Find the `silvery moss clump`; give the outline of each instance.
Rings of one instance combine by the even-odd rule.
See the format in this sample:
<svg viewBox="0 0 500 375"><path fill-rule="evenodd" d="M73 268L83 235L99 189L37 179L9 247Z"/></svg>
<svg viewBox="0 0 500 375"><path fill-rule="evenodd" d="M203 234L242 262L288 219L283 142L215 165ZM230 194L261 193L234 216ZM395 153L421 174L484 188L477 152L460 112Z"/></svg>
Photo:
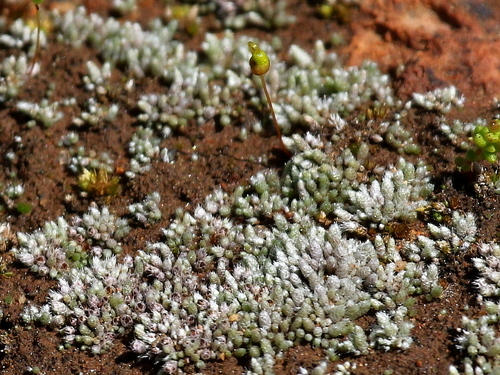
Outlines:
<svg viewBox="0 0 500 375"><path fill-rule="evenodd" d="M113 0L111 9L117 12L122 15L133 11L137 9L137 7L136 0Z"/></svg>
<svg viewBox="0 0 500 375"><path fill-rule="evenodd" d="M412 99L404 104L400 102L390 106L397 109L389 119L385 119L386 114L384 114L377 133L391 146L401 153L412 154L419 154L421 150L421 146L413 139L414 130L406 127L408 111L411 107L421 107L428 110L440 113L441 117L435 119L440 131L456 145L461 147L467 149L463 136L471 133L474 128L471 124L463 123L457 120L453 121L451 126L446 124L447 120L444 116L453 108L462 108L465 100L464 97L459 95L455 87L451 87L439 89L423 94L414 93ZM383 107L378 106L378 111L386 111L390 107L386 107L382 101ZM377 104L373 107L377 110ZM368 124L374 122L371 119Z"/></svg>
<svg viewBox="0 0 500 375"><path fill-rule="evenodd" d="M451 124L447 123L446 118L441 117L438 121L439 130L456 146L460 147L464 152L472 146L467 142L467 137L471 137L475 128L478 126L487 126L487 121L481 118L477 119L472 122L463 122L459 120L453 120Z"/></svg>
<svg viewBox="0 0 500 375"><path fill-rule="evenodd" d="M459 330L459 335L456 340L458 349L462 350L463 360L462 358L463 373L467 375L486 374L497 374L500 370L500 337L498 333L498 324L500 321L500 306L497 302L487 301L484 305L487 314L476 319L465 316L462 317L462 326ZM450 375L459 374L458 369L454 366L450 366Z"/></svg>
<svg viewBox="0 0 500 375"><path fill-rule="evenodd" d="M154 192L145 197L144 202L129 205L128 209L130 213L133 217L135 221L143 225L150 224L154 223L161 219L162 215L158 205L160 204L161 198L159 192Z"/></svg>
<svg viewBox="0 0 500 375"><path fill-rule="evenodd" d="M130 271L134 263L130 256L126 256L118 262L116 256L99 257L95 256L89 261L88 266L72 268L58 278L59 284L58 289L49 292L49 303L40 307L33 305L28 306L20 316L26 324L38 323L59 329L63 339L62 348L68 348L74 345L97 354L104 352L112 346L116 337L123 335L133 324L133 314L132 309L141 309L137 306L144 305L143 296L136 295L137 275Z"/></svg>
<svg viewBox="0 0 500 375"><path fill-rule="evenodd" d="M452 228L449 228L445 226L428 223L428 228L433 237L436 239L437 246L440 252L447 253L467 250L474 241L477 229L474 216L471 212L463 215L456 211L451 214ZM430 251L425 253L428 259L437 257L437 253ZM426 237L420 235L421 240L426 242Z"/></svg>
<svg viewBox="0 0 500 375"><path fill-rule="evenodd" d="M500 297L500 247L496 244L481 244L479 248L482 256L473 259L475 265L481 276L474 282L479 292L480 299L492 297Z"/></svg>
<svg viewBox="0 0 500 375"><path fill-rule="evenodd" d="M137 174L141 174L150 170L153 158L158 157L160 153L160 144L161 140L155 136L152 129L140 126L134 134L128 145L128 152L131 157L130 162L130 169L125 173L128 178L135 178Z"/></svg>
<svg viewBox="0 0 500 375"><path fill-rule="evenodd" d="M420 145L412 138L415 134L413 130L406 127L405 124L407 119L406 119L411 103L407 102L404 106L404 109L393 115L393 118L387 121L383 121L380 125L380 134L387 143L401 153L412 154L419 154L421 150Z"/></svg>
<svg viewBox="0 0 500 375"><path fill-rule="evenodd" d="M0 222L0 251L4 252L12 242L15 237L11 230L10 224L2 222L1 224Z"/></svg>
<svg viewBox="0 0 500 375"><path fill-rule="evenodd" d="M18 95L25 82L28 77L28 73L35 75L39 73L40 64L38 63L31 67L30 56L34 53L34 49L36 38L36 31L30 27L21 19L16 19L7 29L6 22L0 21L0 44L3 48L8 49L16 50L20 53L11 53L9 57L0 62L0 103L4 103ZM45 46L47 42L45 34L42 30L40 34L40 47ZM30 50L28 54L19 51L29 48Z"/></svg>
<svg viewBox="0 0 500 375"><path fill-rule="evenodd" d="M188 5L177 5L167 6L166 11L170 18L176 13L182 13L189 17L195 17L198 13L202 15L213 14L217 17L215 27L221 28L240 29L247 27L257 27L267 29L273 29L287 26L295 21L295 16L288 14L287 9L287 1L283 0L261 0L257 1L251 0L241 0L237 1L225 0L203 0L199 1L190 1Z"/></svg>
<svg viewBox="0 0 500 375"><path fill-rule="evenodd" d="M172 39L178 23L173 21L164 27L159 19L153 20L150 25L150 30L146 31L137 23L128 22L122 23L113 18L103 18L95 14L87 15L85 8L81 7L73 11L68 12L61 16L54 15L54 26L59 41L69 43L76 47L87 42L99 51L103 60L114 66L118 65L128 69L133 75L141 77L147 74L157 75L162 71L181 63L180 59L183 55L182 44Z"/></svg>
<svg viewBox="0 0 500 375"><path fill-rule="evenodd" d="M356 157L350 149L345 149L336 160L329 160L328 156L317 148L313 148L298 136L294 136L295 144L300 146L303 152L294 158L294 162L285 167L290 169L290 176L285 177L290 184L298 191L302 199L305 212L310 213L319 212L323 215L334 215L346 222L353 222L353 226L364 222L371 226L380 226L394 220L408 220L415 219L417 214L416 209L426 204L425 198L432 192L433 186L430 182L430 175L427 167L422 164L416 166L400 158L395 168L382 172L383 176L381 180L374 180L369 184L359 182L367 172L364 166L369 155L369 146L363 143L358 147ZM263 181L258 186L266 187L267 183ZM254 179L259 180L263 176L257 175ZM288 187L283 191L287 195ZM259 207L268 207L265 203ZM317 166L313 163L322 163ZM254 214L250 210L249 215Z"/></svg>
<svg viewBox="0 0 500 375"><path fill-rule="evenodd" d="M0 211L5 212L29 213L31 209L31 205L27 203L23 203L21 198L24 194L25 188L21 182L15 180L4 183L0 182Z"/></svg>
<svg viewBox="0 0 500 375"><path fill-rule="evenodd" d="M67 152L64 159L68 169L75 174L79 174L86 170L104 170L109 173L113 172L114 161L111 157L108 152L104 152L98 153L92 149L88 150L83 146L77 146L78 136L76 133L68 133L68 134L63 141L68 148Z"/></svg>
<svg viewBox="0 0 500 375"><path fill-rule="evenodd" d="M86 65L89 74L82 77L82 82L83 80L85 90L91 92L95 92L100 95L104 95L108 93L109 85L109 81L108 81L111 76L111 64L108 62L105 63L100 67L92 61L88 61Z"/></svg>
<svg viewBox="0 0 500 375"><path fill-rule="evenodd" d="M412 96L412 102L417 105L428 110L435 111L444 114L448 113L454 106L460 108L464 106L465 97L459 93L455 85L443 88L439 88L425 94L415 93Z"/></svg>
<svg viewBox="0 0 500 375"><path fill-rule="evenodd" d="M10 26L7 30L2 30L2 34L0 34L0 45L5 48L10 48L20 50L26 49L27 47L31 48L30 54L34 54L34 52L36 41L36 30L26 24L24 20L18 17ZM47 39L44 31L41 29L40 36L40 47L43 48L47 43Z"/></svg>
<svg viewBox="0 0 500 375"><path fill-rule="evenodd" d="M274 1L270 0L253 1L253 0L232 1L226 0L209 0L207 8L211 10L215 6L215 13L219 21L224 28L229 28L240 29L246 27L256 26L260 28L272 29L277 28L284 27L295 21L295 17L286 13L287 2L283 0ZM206 3L202 0L201 4Z"/></svg>
<svg viewBox="0 0 500 375"><path fill-rule="evenodd" d="M331 360L344 353L365 354L371 346L382 349L409 348L411 323L405 318L413 301L411 295L427 293L432 297L440 296L442 290L438 283L438 266L434 263L428 263L423 252L438 244L431 238L425 244L407 242L407 254L417 261L409 261L401 257L394 239L386 241L378 235L373 242L350 239L345 236L358 223L332 224L327 230L306 209L313 203L300 187L287 179L294 169L287 168L281 177L270 171L256 176L249 187L237 190L231 197L217 191L207 198L206 205L195 210L194 214L183 213L164 231L166 239L138 255L147 274L170 288L144 285L146 295L153 295L157 305L172 304L182 321L173 326L149 329L147 324L139 325L132 350L165 362L164 369L174 373L188 361L197 363L224 353L250 357L254 373L270 372L275 354L299 343L309 342L316 346L325 348ZM297 166L298 173L317 168L323 171L326 163L316 162L317 150L311 150L295 157L288 166ZM162 352L156 339L163 334L168 337L162 343L172 347L171 337L186 337L190 357L170 349ZM379 311L376 325L369 336L351 321L371 310ZM192 285L198 280L193 276L201 267L211 269L201 286ZM467 223L458 219L450 231L462 234ZM218 344L203 348L203 337ZM228 260L236 256L241 260L231 266ZM196 330L195 338L190 337L190 327ZM239 217L243 224L237 224L232 220ZM463 244L467 248L467 239L463 237ZM261 223L270 220L266 226Z"/></svg>
<svg viewBox="0 0 500 375"><path fill-rule="evenodd" d="M45 223L44 227L32 233L18 232L18 245L13 250L16 258L33 272L43 276L48 275L53 278L57 278L62 274L69 272L71 268L77 268L88 265L91 257L108 257L121 252L120 240L130 231L126 219L116 217L104 206L101 210L92 205L86 214L81 217L75 217L69 222L62 217Z"/></svg>
<svg viewBox="0 0 500 375"><path fill-rule="evenodd" d="M138 117L139 121L149 127L155 129L162 138L166 138L170 136L175 129L186 125L188 120L194 117L196 113L195 108L197 107L196 102L192 96L185 98L190 94L183 90L186 87L178 86L171 86L168 94L156 95L157 94L142 95L137 105L141 113ZM202 105L201 101L198 106ZM197 79L197 76L192 79Z"/></svg>
<svg viewBox="0 0 500 375"><path fill-rule="evenodd" d="M85 126L92 127L103 126L104 123L109 123L113 122L118 114L120 108L118 104L114 103L110 105L105 105L97 101L95 98L91 97L84 103L83 110L79 116L73 119L72 124L77 127L81 127Z"/></svg>
<svg viewBox="0 0 500 375"><path fill-rule="evenodd" d="M80 235L91 242L86 263L63 274L58 272L59 287L51 293L47 305L28 307L22 317L28 322L39 322L59 329L66 345L77 345L97 353L106 350L112 338L134 332L130 348L142 359L154 361L164 373L182 373L187 364L201 370L209 360L230 356L248 359L250 373L271 373L277 355L294 346L306 343L324 349L328 360L336 360L342 355L363 355L372 350L408 349L412 343L410 313L416 296L423 294L430 299L441 296L442 288L439 284L439 259L449 252L440 250L456 247L467 249L475 234L473 218L455 213L451 224L431 228L432 237L398 240L383 232L371 238L362 235L371 227L382 232L387 222L395 220L411 221L432 189L426 168L403 160L368 181L363 176L371 172L364 167L366 152L361 150L355 157L349 149L334 159L321 150L325 145L317 138L309 135L286 140L297 153L287 164L282 174L269 170L257 174L230 195L218 190L207 197L205 203L191 212L179 210L171 223L162 229L163 239L138 250L134 258L95 251L93 247L101 247L105 239L91 228L104 221L94 216L113 216L95 208L75 223L72 230L63 218L32 234L19 234L20 247L15 250L17 258L33 268L32 258L42 255L48 259L51 251L63 252L71 241L70 235ZM354 320L370 312L376 312L376 322L367 332ZM397 202L398 210L373 210L373 199L380 205L390 206ZM405 215L398 206L406 207ZM116 228L120 219L113 219Z"/></svg>
<svg viewBox="0 0 500 375"><path fill-rule="evenodd" d="M0 103L6 102L11 99L15 98L19 93L23 86L27 78L27 75L30 67L28 61L28 57L23 54L19 56L12 55L4 59L0 64ZM37 73L39 69L39 64L37 63L33 69L32 75L33 74Z"/></svg>
<svg viewBox="0 0 500 375"><path fill-rule="evenodd" d="M24 193L24 186L22 183L18 182L9 182L4 186L0 183L0 188L1 194L4 200L6 199L6 198L11 200L14 199L21 197Z"/></svg>
<svg viewBox="0 0 500 375"><path fill-rule="evenodd" d="M337 364L336 369L336 370L333 375L349 375L351 374L351 370L356 370L357 366L356 363L352 363L348 361L341 364ZM322 375L322 373L318 371L317 375Z"/></svg>
<svg viewBox="0 0 500 375"><path fill-rule="evenodd" d="M473 259L474 265L480 274L474 283L477 290L478 301L484 306L485 315L475 318L462 316L462 325L456 338L456 346L462 352L463 358L460 368L466 375L487 374L495 374L500 372L500 336L498 332L498 325L500 321L500 306L498 302L498 296L500 296L500 246L495 243L479 243L479 256ZM450 375L459 374L459 369L454 366L450 366Z"/></svg>
<svg viewBox="0 0 500 375"><path fill-rule="evenodd" d="M18 101L16 105L18 111L28 116L31 120L27 122L27 127L34 127L38 123L42 125L43 127L48 128L60 120L64 117L64 113L58 110L60 103L58 102L50 102L46 99L43 99L40 104L26 101Z"/></svg>

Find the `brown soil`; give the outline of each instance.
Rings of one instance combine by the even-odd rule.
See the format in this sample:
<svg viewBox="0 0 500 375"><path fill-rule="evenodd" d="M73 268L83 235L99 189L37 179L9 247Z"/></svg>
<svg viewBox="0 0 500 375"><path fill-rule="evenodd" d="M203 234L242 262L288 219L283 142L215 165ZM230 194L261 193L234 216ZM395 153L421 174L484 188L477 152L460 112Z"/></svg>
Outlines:
<svg viewBox="0 0 500 375"><path fill-rule="evenodd" d="M310 51L315 40L330 41L333 31L345 37L346 44L337 49L348 65L357 65L367 58L378 62L382 70L392 76L396 95L405 101L414 92L422 92L454 84L466 98L465 109L451 111L447 118L469 121L479 117L490 118L496 113L491 105L493 96L499 96L500 78L500 3L496 0L364 0L361 6L350 8L346 17L339 19L320 19L313 1L289 0L289 12L297 16L297 22L284 29L268 32L252 29L243 32L268 40L275 34L282 39L284 48L293 42ZM159 228L167 225L177 207L195 208L214 188L221 186L229 191L262 168L281 168L285 161L271 132L266 136L251 134L245 142L237 141L238 127L219 128L210 122L201 127L189 126L163 144L182 151L174 164L158 163L145 175L133 182L124 184L120 195L113 198L98 198L98 203L106 203L116 214L124 213L126 205L139 200L152 191L159 191L162 198L163 221L150 228L136 229L124 247L129 252L159 238ZM28 330L20 321L19 314L27 301L44 303L48 291L56 283L36 277L15 263L8 263L8 269L15 275L0 280L0 303L5 315L0 325L0 372L4 374L25 374L28 366L39 367L43 373L74 374L148 374L157 372L149 364L137 363L127 347L128 338L118 341L108 354L93 356L75 349L59 351L60 338L56 332L37 327ZM389 369L394 374L447 374L449 365L459 363L460 355L454 348L453 341L466 305L470 306L467 315L482 314L473 297L471 254L451 257L442 274L445 295L439 301L420 303L414 318L414 345L406 352L373 353L364 357L342 359L357 363L355 374L380 374ZM27 130L23 116L7 105L0 109L0 155L12 147L13 134L21 134L25 145L15 163L15 170L25 186L24 201L33 207L30 214L1 213L0 220L10 222L14 231L31 231L60 216L84 212L91 200L85 198L67 202L65 195L78 191L75 177L67 172L60 161L61 148L56 145L70 125L72 113L47 130L37 127ZM417 156L435 169L437 191L445 200L453 199L457 209L476 214L480 242L496 238L500 221L499 196L488 193L475 193L465 175L459 175L453 162L458 153L451 144L431 131L435 115L419 110L412 110L413 131L424 152ZM26 85L19 100L39 101L53 83L55 90L52 99L56 100L72 95L82 104L89 94L80 87L81 75L86 73L85 64L88 59L98 61L97 52L85 47L74 49L51 41L41 55L42 71ZM127 167L126 145L134 130L133 117L123 110L115 122L80 134L80 142L97 151L105 150ZM324 360L323 352L300 346L289 351L276 364L276 375L295 374L301 366L310 370ZM242 374L245 364L230 359L209 364L204 374ZM162 1L143 0L141 12L127 17L144 24L161 11ZM33 17L33 8L28 0L26 6L0 4L0 13L13 18L18 16ZM114 90L122 107L137 101L138 97L128 97L121 88L121 74L117 71ZM136 93L161 91L161 84L149 78L138 79ZM103 15L108 15L107 1L86 1L90 9ZM397 160L399 154L383 150L373 157L391 163ZM181 32L177 36L194 49L199 48L200 37L191 38ZM45 2L42 7L73 7L77 2ZM195 163L191 161L191 148L195 143L201 158ZM208 17L202 25L202 32L211 29L212 20ZM265 155L269 161L266 165L252 161ZM0 168L0 181L6 178L8 168ZM4 59L9 51L0 51L0 58ZM9 261L9 253L3 255Z"/></svg>

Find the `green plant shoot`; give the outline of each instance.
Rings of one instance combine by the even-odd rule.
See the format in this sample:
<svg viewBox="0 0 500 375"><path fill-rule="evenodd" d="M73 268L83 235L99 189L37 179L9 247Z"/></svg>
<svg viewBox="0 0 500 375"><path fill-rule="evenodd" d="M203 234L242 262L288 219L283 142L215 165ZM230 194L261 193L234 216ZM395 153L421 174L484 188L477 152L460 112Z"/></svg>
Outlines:
<svg viewBox="0 0 500 375"><path fill-rule="evenodd" d="M281 147L287 156L292 156L291 152L288 150L283 142L280 129L278 124L274 110L269 92L264 78L264 74L267 73L270 67L270 62L269 58L266 53L259 48L255 42L249 41L248 46L249 50L252 55L249 61L252 73L259 76L261 80L263 89L271 114L273 122Z"/></svg>
<svg viewBox="0 0 500 375"><path fill-rule="evenodd" d="M37 29L36 42L34 55L33 59L28 75L32 75L31 74L36 63L38 59L40 42L40 30L41 26L40 17L40 9L39 5L44 1L42 0L32 0L32 1L36 8L37 25Z"/></svg>
<svg viewBox="0 0 500 375"><path fill-rule="evenodd" d="M498 153L500 153L500 119L495 119L487 126L476 126L474 130L474 134L472 138L474 142L475 148L467 150L465 157L457 157L455 161L457 165L462 171L467 172L471 171L472 163L484 160L490 163L495 163L498 159Z"/></svg>

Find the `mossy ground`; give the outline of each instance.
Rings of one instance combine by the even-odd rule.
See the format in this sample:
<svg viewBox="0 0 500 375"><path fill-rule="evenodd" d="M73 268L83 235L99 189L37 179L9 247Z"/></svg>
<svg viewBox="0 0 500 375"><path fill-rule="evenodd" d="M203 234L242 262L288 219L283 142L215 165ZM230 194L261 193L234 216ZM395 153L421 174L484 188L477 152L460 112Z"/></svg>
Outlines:
<svg viewBox="0 0 500 375"><path fill-rule="evenodd" d="M350 9L348 19L336 20L318 18L314 2L290 1L288 12L297 16L297 22L283 29L270 32L254 29L240 31L250 36L265 40L278 35L285 46L295 43L310 52L315 40L321 39L345 59L346 64L357 65L367 58L378 62L382 71L391 75L397 97L406 101L413 92L424 93L435 88L455 85L466 98L465 109L452 111L447 118L471 121L479 117L489 118L498 113L492 106L492 97L499 96L500 78L499 31L500 4L496 0L478 1L403 0L399 1L364 0L361 6ZM146 229L141 228L124 243L124 251L131 251L159 239L159 228L166 226L177 207L193 208L217 186L229 191L263 168L280 169L287 159L279 149L271 127L263 134L252 134L243 142L237 140L239 125L224 128L211 121L202 126L189 125L164 142L164 146L180 150L175 164L155 163L152 169L139 179L123 184L121 195L96 199L99 204L105 204L118 214L125 214L126 205L140 200L152 191L158 191L162 198L162 221ZM5 374L25 374L28 367L38 367L43 373L72 374L153 374L151 364L137 363L127 347L128 338L118 341L108 354L93 356L75 349L58 351L60 337L54 332L42 327L25 328L18 316L27 301L42 304L54 282L38 278L12 261L6 252L3 256L14 275L0 281L0 304L5 314L0 326L0 371ZM452 344L462 315L482 314L474 299L472 253L454 255L441 275L445 292L441 300L419 303L414 317L414 343L409 351L382 353L378 351L364 357L342 359L357 363L356 374L379 374L392 369L394 374L446 374L450 364L458 363L461 357ZM84 198L69 201L64 197L78 191L77 178L65 170L57 143L70 125L70 115L47 130L37 127L27 130L23 116L7 103L0 110L0 154L10 149L14 133L22 136L25 147L17 153L16 170L25 187L24 201L33 207L29 214L2 213L1 220L11 222L13 232L33 230L61 215L82 214L92 199ZM477 219L479 241L489 241L496 237L500 226L499 195L473 189L473 176L458 173L453 162L459 151L443 137L436 134L432 125L437 114L412 109L407 126L414 130L414 138L422 147L422 152L411 161L421 159L434 167L436 194L444 201L454 202L454 209L474 213ZM79 104L90 95L81 88L81 76L86 74L86 60L99 61L97 52L86 47L76 49L49 41L48 46L40 54L41 72L26 83L18 99L38 102L52 84L55 88L51 100L74 96ZM116 70L113 74L110 101L118 101L124 109L115 121L80 133L80 142L97 151L106 151L127 167L126 146L134 131L134 118L130 114L141 93L162 92L162 83L149 77L136 80L136 88L132 97L123 90L123 77L128 73ZM322 351L301 347L290 349L276 365L276 375L296 374L300 366L311 369L325 359ZM204 370L204 374L241 374L245 365L232 358L213 362ZM162 11L161 1L143 0L140 11L125 17L145 24ZM202 23L200 33L192 37L179 30L178 37L194 50L199 50L204 31L213 31L214 20L207 16ZM371 147L372 162L384 165L395 163L399 156L382 143ZM0 12L10 16L34 17L28 0L25 7L0 7ZM110 17L106 1L85 2L91 10ZM58 2L46 0L42 6L49 8L73 7L76 2ZM345 44L334 49L329 42L334 31L345 39ZM421 228L418 222L407 227L404 236L414 236ZM191 157L194 144L200 157L195 163ZM265 155L268 161L265 165L251 160ZM373 315L360 321L368 327ZM0 169L0 179L5 178L6 169ZM0 58L5 58L8 52L0 51ZM363 130L360 123L355 130Z"/></svg>

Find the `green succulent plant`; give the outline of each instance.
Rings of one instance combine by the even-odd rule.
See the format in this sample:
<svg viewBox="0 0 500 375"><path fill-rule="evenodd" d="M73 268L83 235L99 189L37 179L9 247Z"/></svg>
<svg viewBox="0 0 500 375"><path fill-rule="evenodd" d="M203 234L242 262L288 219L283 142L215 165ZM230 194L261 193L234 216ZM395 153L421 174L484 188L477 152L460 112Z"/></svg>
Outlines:
<svg viewBox="0 0 500 375"><path fill-rule="evenodd" d="M500 151L500 119L495 119L487 126L479 125L475 127L472 139L474 142L475 148L467 150L465 157L457 157L455 161L457 165L462 171L466 172L470 171L474 162L478 162L484 160L491 163L495 163L498 159L498 154Z"/></svg>

